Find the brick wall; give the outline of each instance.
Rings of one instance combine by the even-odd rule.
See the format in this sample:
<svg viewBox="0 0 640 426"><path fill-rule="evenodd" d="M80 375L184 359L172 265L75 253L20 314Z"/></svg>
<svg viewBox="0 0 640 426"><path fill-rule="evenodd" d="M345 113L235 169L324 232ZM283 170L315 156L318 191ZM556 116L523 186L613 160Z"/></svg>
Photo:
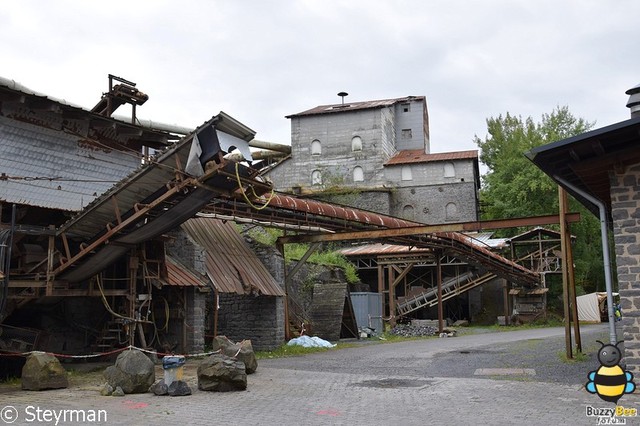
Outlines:
<svg viewBox="0 0 640 426"><path fill-rule="evenodd" d="M623 336L618 335L618 340L624 340L626 365L628 370L634 372L637 376L640 372L640 284L640 221L640 205L639 201L640 185L640 163L627 169L624 174L615 175L611 177L611 192L612 214L618 282L621 305L623 316L622 322Z"/></svg>

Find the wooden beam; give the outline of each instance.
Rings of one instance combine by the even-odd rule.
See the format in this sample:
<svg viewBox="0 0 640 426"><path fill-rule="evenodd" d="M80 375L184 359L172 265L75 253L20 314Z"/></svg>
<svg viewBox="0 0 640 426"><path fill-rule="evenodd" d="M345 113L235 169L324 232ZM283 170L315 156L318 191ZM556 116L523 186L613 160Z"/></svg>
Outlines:
<svg viewBox="0 0 640 426"><path fill-rule="evenodd" d="M507 219L437 225L424 225L412 227L392 228L373 230L348 232L329 234L321 234L290 236L285 236L278 238L278 244L318 242L335 241L360 240L390 238L404 236L411 236L444 232L465 232L500 229L527 226L536 226L560 223L559 215L548 215L527 218ZM566 223L572 223L580 221L580 213L566 213Z"/></svg>
<svg viewBox="0 0 640 426"><path fill-rule="evenodd" d="M394 288L400 283L413 268L414 267L414 263L409 263L406 268L400 272L391 285ZM399 271L399 269L394 266L391 266L395 269Z"/></svg>

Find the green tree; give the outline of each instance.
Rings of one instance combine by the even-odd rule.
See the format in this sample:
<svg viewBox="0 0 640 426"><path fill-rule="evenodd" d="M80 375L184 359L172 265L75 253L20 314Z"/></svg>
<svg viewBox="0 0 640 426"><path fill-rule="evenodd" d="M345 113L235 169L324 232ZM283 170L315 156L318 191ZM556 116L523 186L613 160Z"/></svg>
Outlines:
<svg viewBox="0 0 640 426"><path fill-rule="evenodd" d="M525 152L535 147L567 138L587 131L594 125L581 118L574 117L567 107L558 107L549 114L543 114L540 122L536 122L530 117L525 119L509 114L487 119L488 134L483 140L476 135L474 140L480 150L480 161L488 168L482 179L481 195L482 217L484 220L558 214L558 187L552 180L524 156ZM604 288L601 248L599 242L599 223L595 216L570 197L570 211L577 211L581 213L581 222L571 225L571 232L576 238L574 249L574 262L576 266L576 283L587 291L600 290ZM521 230L504 230L503 236L514 235Z"/></svg>

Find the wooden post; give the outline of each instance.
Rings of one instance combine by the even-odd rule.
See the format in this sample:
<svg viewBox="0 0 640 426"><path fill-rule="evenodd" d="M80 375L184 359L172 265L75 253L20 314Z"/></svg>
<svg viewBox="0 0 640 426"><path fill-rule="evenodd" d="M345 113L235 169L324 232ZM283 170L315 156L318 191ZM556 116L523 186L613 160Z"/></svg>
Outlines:
<svg viewBox="0 0 640 426"><path fill-rule="evenodd" d="M505 279L503 279L504 299L504 309L505 321L505 325L510 325L510 321L509 300L509 282Z"/></svg>
<svg viewBox="0 0 640 426"><path fill-rule="evenodd" d="M135 346L135 334L136 328L135 315L137 275L138 263L138 258L134 252L129 257L129 272L130 276L129 278L128 311L128 315L134 322L128 325L129 343L130 346Z"/></svg>
<svg viewBox="0 0 640 426"><path fill-rule="evenodd" d="M565 222L565 235L563 235L564 241L565 252L567 260L566 264L567 268L567 273L569 292L569 301L571 308L571 314L573 318L574 330L574 337L577 351L582 352L580 329L577 307L577 301L575 283L575 273L573 261L573 255L571 241L570 225ZM566 191L560 186L560 190L563 194L562 199L564 204L561 208L565 213L568 210L567 195Z"/></svg>
<svg viewBox="0 0 640 426"><path fill-rule="evenodd" d="M561 186L558 187L559 195L559 207L561 242L562 260L563 303L563 307L565 323L565 346L567 359L573 359L571 337L571 320L570 303L568 271L569 267L568 263L566 221L566 193Z"/></svg>
<svg viewBox="0 0 640 426"><path fill-rule="evenodd" d="M442 292L442 277L441 258L442 252L438 250L436 253L437 278L437 285L438 307L438 325L439 333L442 333L444 329L443 307Z"/></svg>
<svg viewBox="0 0 640 426"><path fill-rule="evenodd" d="M393 285L394 279L395 279L393 266L391 265L388 266L388 267L389 295L390 324L392 328L396 325L395 310L396 309L395 304L395 293Z"/></svg>
<svg viewBox="0 0 640 426"><path fill-rule="evenodd" d="M385 310L386 302L385 304L384 283L385 282L384 275L384 267L378 263L377 267L378 275L378 291L381 295L381 315L384 319L385 314ZM384 325L383 323L383 328L382 332L384 332ZM379 263L379 258L378 261Z"/></svg>

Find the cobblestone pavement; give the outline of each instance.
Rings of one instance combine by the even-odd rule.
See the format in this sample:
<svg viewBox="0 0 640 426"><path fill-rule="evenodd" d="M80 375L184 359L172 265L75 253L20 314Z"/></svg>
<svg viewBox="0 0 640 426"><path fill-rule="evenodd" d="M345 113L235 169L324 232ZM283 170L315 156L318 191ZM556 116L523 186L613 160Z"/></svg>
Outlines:
<svg viewBox="0 0 640 426"><path fill-rule="evenodd" d="M57 424L197 425L420 425L427 424L450 425L596 425L598 418L585 416L587 407L610 408L614 406L586 392L582 384L568 384L530 381L523 378L489 378L485 376L451 377L431 377L415 374L419 363L428 364L440 350L437 346L470 347L475 338L464 336L453 339L437 339L385 345L372 345L329 352L331 360L345 350L345 359L372 367L367 371L357 367L350 373L347 367L337 372L316 367L323 364L323 354L295 358L295 368L288 368L288 359L262 360L256 373L248 377L248 388L245 392L215 393L198 391L194 375L186 374L195 394L184 397L159 397L148 394L127 395L123 397L101 397L96 384L75 385L67 389L41 392L21 391L17 384L0 386L0 410L6 406L15 407L18 417L13 424L56 424L55 415L63 415L65 410L106 410L101 422L77 422L78 413L66 413L67 419L60 417ZM423 357L417 357L409 370L377 368L392 361L399 348L405 353L428 354ZM640 394L624 395L619 404L629 408L640 408ZM501 340L523 340L524 336L508 333L494 333ZM10 421L16 412L6 408L0 414ZM640 418L626 418L626 424L640 424ZM47 421L44 410L52 410Z"/></svg>

